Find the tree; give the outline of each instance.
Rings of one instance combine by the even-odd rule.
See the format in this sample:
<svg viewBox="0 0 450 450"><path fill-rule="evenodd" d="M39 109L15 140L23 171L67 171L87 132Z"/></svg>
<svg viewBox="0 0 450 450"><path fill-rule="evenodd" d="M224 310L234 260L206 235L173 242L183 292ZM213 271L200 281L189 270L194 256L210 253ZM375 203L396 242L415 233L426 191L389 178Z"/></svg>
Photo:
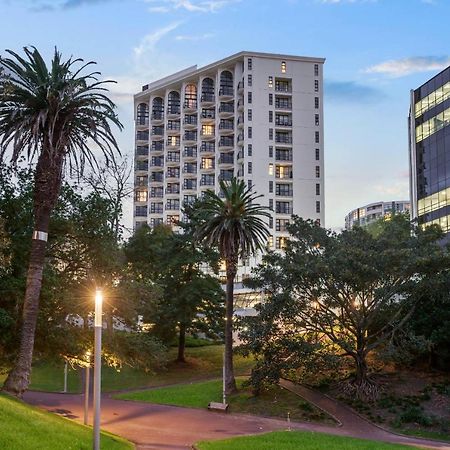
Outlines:
<svg viewBox="0 0 450 450"><path fill-rule="evenodd" d="M104 95L106 82L98 81L98 72L80 75L84 69L94 63L89 62L78 67L82 60L70 58L63 62L61 55L56 49L49 68L36 48L24 48L25 58L7 49L12 58L0 58L0 64L9 74L0 78L0 159L3 160L8 149L12 149L12 162L16 162L24 151L29 160L37 160L34 176L34 228L32 236L23 313L20 347L18 358L5 383L4 390L20 397L27 388L29 383L34 342L50 217L59 196L66 162L82 170L86 163L96 166L93 146L97 147L107 160L112 159L118 149L110 124L123 128L115 113L115 105Z"/></svg>
<svg viewBox="0 0 450 450"><path fill-rule="evenodd" d="M442 232L434 227L424 229L413 227L404 216L396 216L384 223L382 230L376 238L360 226L337 235L311 222L295 217L289 228L291 236L283 254L270 253L259 267L250 285L265 292L265 302L259 306L260 317L255 321L249 323L250 331L243 332L241 337L251 349L255 348L255 339L264 335L265 340L259 351L269 355L275 346L283 358L282 371L296 368L294 364L300 364L296 352L301 351L350 359L353 363L355 373L352 378L342 385L345 391L359 396L372 398L377 395L378 390L368 371L368 356L386 344L410 319L417 305L415 293L429 282L430 278L449 269L449 255L437 244Z"/></svg>
<svg viewBox="0 0 450 450"><path fill-rule="evenodd" d="M185 340L187 332L198 330L204 322L208 321L209 328L215 328L214 324L221 321L223 316L222 305L223 292L216 278L203 270L204 266L211 269L217 262L217 257L214 252L209 251L201 246L196 246L189 231L185 228L185 233L179 234L174 233L170 227L163 225L151 229L147 227L142 227L130 238L125 250L128 260L137 279L152 281L160 288L161 300L156 307L148 314L143 314L145 321L152 324L152 332L169 344L178 330L178 362L185 362Z"/></svg>
<svg viewBox="0 0 450 450"><path fill-rule="evenodd" d="M236 388L233 366L233 342L234 282L237 272L239 258L244 258L255 254L259 250L264 250L269 232L263 218L271 217L266 208L254 202L261 196L252 192L251 188L247 188L243 180L239 181L233 177L230 182L220 181L220 190L223 195L223 199L212 191L206 191L202 200L198 202L195 209L194 222L196 227L195 234L196 239L205 245L217 248L226 265L226 307L225 340L225 389L227 394L235 392Z"/></svg>

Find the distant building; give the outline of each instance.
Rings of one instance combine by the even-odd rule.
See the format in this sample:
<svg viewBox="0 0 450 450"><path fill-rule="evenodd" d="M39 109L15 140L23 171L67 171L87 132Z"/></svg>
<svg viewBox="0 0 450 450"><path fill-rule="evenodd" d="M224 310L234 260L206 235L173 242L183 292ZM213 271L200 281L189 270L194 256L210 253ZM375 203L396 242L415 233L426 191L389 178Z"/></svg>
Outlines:
<svg viewBox="0 0 450 450"><path fill-rule="evenodd" d="M412 218L422 225L439 224L444 232L450 234L450 66L415 90L411 90L411 103L409 117L410 181L410 190Z"/></svg>
<svg viewBox="0 0 450 450"><path fill-rule="evenodd" d="M389 216L393 213L408 213L410 210L410 201L391 201L389 202L378 202L369 204L351 211L345 218L345 229L348 230L352 229L354 225L365 226L383 217Z"/></svg>

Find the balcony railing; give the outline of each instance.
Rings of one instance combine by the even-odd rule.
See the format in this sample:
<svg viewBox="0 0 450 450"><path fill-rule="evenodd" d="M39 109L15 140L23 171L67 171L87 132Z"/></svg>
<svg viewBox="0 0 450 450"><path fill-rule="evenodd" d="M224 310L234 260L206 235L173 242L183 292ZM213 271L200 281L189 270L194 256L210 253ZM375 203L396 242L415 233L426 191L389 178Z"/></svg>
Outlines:
<svg viewBox="0 0 450 450"><path fill-rule="evenodd" d="M292 125L292 120L282 120L276 119L275 121L275 125L278 126L287 126L291 127Z"/></svg>
<svg viewBox="0 0 450 450"><path fill-rule="evenodd" d="M220 156L219 161L220 164L232 164L234 163L234 159L232 155L229 155L225 154Z"/></svg>
<svg viewBox="0 0 450 450"><path fill-rule="evenodd" d="M169 178L179 178L180 174L179 171L173 171L175 172L169 171L166 172L166 177Z"/></svg>
<svg viewBox="0 0 450 450"><path fill-rule="evenodd" d="M180 158L179 154L175 154L177 155L167 155L166 160L168 162L180 162Z"/></svg>
<svg viewBox="0 0 450 450"><path fill-rule="evenodd" d="M154 159L156 160L152 160L150 164L151 167L163 167L164 165L164 160L162 159Z"/></svg>
<svg viewBox="0 0 450 450"><path fill-rule="evenodd" d="M200 182L200 186L213 186L215 185L215 181L214 178L210 178L212 179L202 179Z"/></svg>
<svg viewBox="0 0 450 450"><path fill-rule="evenodd" d="M178 194L180 193L180 189L179 185L174 186L166 187L166 191L165 189L166 194Z"/></svg>
<svg viewBox="0 0 450 450"><path fill-rule="evenodd" d="M225 86L226 87L221 87L219 90L219 95L222 96L232 96L234 95L234 91L233 87Z"/></svg>
<svg viewBox="0 0 450 450"><path fill-rule="evenodd" d="M176 146L180 146L180 140L178 139L174 140L169 138L168 140L167 138L166 145L169 146L173 147Z"/></svg>
<svg viewBox="0 0 450 450"><path fill-rule="evenodd" d="M187 109L197 109L197 100L188 99L190 100L184 100L184 108Z"/></svg>
<svg viewBox="0 0 450 450"><path fill-rule="evenodd" d="M229 102L231 103L221 103L219 107L219 112L222 113L234 113L234 102Z"/></svg>
<svg viewBox="0 0 450 450"><path fill-rule="evenodd" d="M151 146L151 151L154 152L159 151L163 151L164 149L164 147L163 142L153 142Z"/></svg>
<svg viewBox="0 0 450 450"><path fill-rule="evenodd" d="M219 130L234 130L234 125L233 121L221 121L219 125Z"/></svg>
<svg viewBox="0 0 450 450"><path fill-rule="evenodd" d="M275 138L275 142L278 143L288 144L292 144L292 136L288 135L284 135L276 134Z"/></svg>
<svg viewBox="0 0 450 450"><path fill-rule="evenodd" d="M275 86L275 91L278 92L282 92L291 93L292 91L292 87L290 84L286 83L280 83L282 84L276 83Z"/></svg>
<svg viewBox="0 0 450 450"><path fill-rule="evenodd" d="M228 139L220 138L219 143L219 147L230 147L234 146L234 139Z"/></svg>
<svg viewBox="0 0 450 450"><path fill-rule="evenodd" d="M155 207L150 209L150 213L153 214L162 214L163 212L163 208L162 206L160 207Z"/></svg>
<svg viewBox="0 0 450 450"><path fill-rule="evenodd" d="M275 101L275 109L280 109L291 110L292 108L292 103L290 102L285 102Z"/></svg>
<svg viewBox="0 0 450 450"><path fill-rule="evenodd" d="M215 95L213 94L202 94L201 97L201 102L208 103L216 102L215 101Z"/></svg>
<svg viewBox="0 0 450 450"><path fill-rule="evenodd" d="M177 106L175 106L168 109L167 112L168 115L179 115L181 113L181 109L179 105Z"/></svg>
<svg viewBox="0 0 450 450"><path fill-rule="evenodd" d="M178 122L168 122L167 126L167 130L172 130L179 131L180 129L180 123Z"/></svg>
<svg viewBox="0 0 450 450"><path fill-rule="evenodd" d="M164 194L162 190L158 191L151 191L150 193L150 197L153 198L162 198Z"/></svg>
<svg viewBox="0 0 450 450"><path fill-rule="evenodd" d="M200 152L215 152L215 143L210 143L202 142L200 149Z"/></svg>
<svg viewBox="0 0 450 450"><path fill-rule="evenodd" d="M179 203L175 203L173 204L166 204L166 205L165 209L168 210L178 210L180 209L180 205Z"/></svg>
<svg viewBox="0 0 450 450"><path fill-rule="evenodd" d="M215 110L203 110L201 116L204 119L215 119Z"/></svg>
<svg viewBox="0 0 450 450"><path fill-rule="evenodd" d="M187 125L197 125L197 116L186 116L184 119L184 124Z"/></svg>
<svg viewBox="0 0 450 450"><path fill-rule="evenodd" d="M238 84L238 90L243 90L244 88L244 81L240 81Z"/></svg>
<svg viewBox="0 0 450 450"><path fill-rule="evenodd" d="M150 177L150 182L163 182L163 173L161 172L157 172L159 173L152 173Z"/></svg>
<svg viewBox="0 0 450 450"><path fill-rule="evenodd" d="M195 166L185 166L183 169L183 173L188 174L196 174L197 172L197 167Z"/></svg>
<svg viewBox="0 0 450 450"><path fill-rule="evenodd" d="M136 151L136 155L139 156L148 156L148 150L149 152L148 146L137 146Z"/></svg>
<svg viewBox="0 0 450 450"><path fill-rule="evenodd" d="M183 153L183 157L187 158L188 157L196 158L197 156L197 150L191 149L184 149Z"/></svg>
<svg viewBox="0 0 450 450"><path fill-rule="evenodd" d="M219 181L231 181L231 180L233 177L233 173L221 173L218 178L219 178Z"/></svg>
<svg viewBox="0 0 450 450"><path fill-rule="evenodd" d="M195 132L185 132L184 136L184 140L187 141L196 141L197 139L197 133Z"/></svg>
<svg viewBox="0 0 450 450"><path fill-rule="evenodd" d="M151 116L151 120L164 120L164 113L162 112L153 112Z"/></svg>
<svg viewBox="0 0 450 450"><path fill-rule="evenodd" d="M136 170L143 171L148 171L148 162L146 161L137 161L136 166Z"/></svg>
<svg viewBox="0 0 450 450"><path fill-rule="evenodd" d="M194 180L185 180L183 184L183 189L186 190L196 190L197 188L197 184L195 179L195 183ZM193 182L188 182L188 181L192 181Z"/></svg>
<svg viewBox="0 0 450 450"><path fill-rule="evenodd" d="M154 127L156 128L152 128L151 133L152 136L163 136L164 134L164 128L162 127Z"/></svg>

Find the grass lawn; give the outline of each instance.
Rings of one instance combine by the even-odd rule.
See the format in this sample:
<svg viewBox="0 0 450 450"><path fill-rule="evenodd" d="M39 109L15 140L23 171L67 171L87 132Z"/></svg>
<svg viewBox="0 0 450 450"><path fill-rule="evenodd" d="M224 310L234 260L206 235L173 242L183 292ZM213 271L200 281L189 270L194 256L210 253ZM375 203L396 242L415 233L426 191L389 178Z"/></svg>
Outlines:
<svg viewBox="0 0 450 450"><path fill-rule="evenodd" d="M0 448L11 450L64 450L73 449L80 450L92 448L92 429L30 406L4 395L0 395L0 421L1 425L0 442ZM101 448L107 450L129 450L134 449L134 445L118 437L107 434L102 434L101 443Z"/></svg>
<svg viewBox="0 0 450 450"><path fill-rule="evenodd" d="M394 450L407 449L411 450L410 446L397 445L359 439L342 437L319 433L309 432L285 431L287 432L275 432L254 436L248 436L217 441L201 442L196 445L197 450L296 450L321 450L325 449L342 450Z"/></svg>
<svg viewBox="0 0 450 450"><path fill-rule="evenodd" d="M243 378L237 380L239 392L229 397L230 411L257 415L286 418L289 411L292 420L303 421L318 421L332 424L336 423L330 417L297 396L277 386L274 386L257 397L253 396L250 388L242 388ZM114 397L121 399L199 408L206 408L210 401L222 402L222 380L214 380L154 389L120 394Z"/></svg>
<svg viewBox="0 0 450 450"><path fill-rule="evenodd" d="M209 378L220 377L222 372L222 359L223 345L211 345L188 348L186 350L187 362L183 364L172 362L168 364L167 368L156 373L149 373L129 367L124 367L119 371L109 367L102 367L102 390L105 392L150 387L187 382ZM33 365L30 389L52 392L58 392L63 390L64 364L53 364L41 361ZM68 391L72 393L81 392L82 381L82 371L70 369L68 377ZM236 355L234 359L236 375L243 375L249 373L253 363L252 359ZM169 360L175 361L177 348L169 348ZM0 387L7 375L0 373Z"/></svg>

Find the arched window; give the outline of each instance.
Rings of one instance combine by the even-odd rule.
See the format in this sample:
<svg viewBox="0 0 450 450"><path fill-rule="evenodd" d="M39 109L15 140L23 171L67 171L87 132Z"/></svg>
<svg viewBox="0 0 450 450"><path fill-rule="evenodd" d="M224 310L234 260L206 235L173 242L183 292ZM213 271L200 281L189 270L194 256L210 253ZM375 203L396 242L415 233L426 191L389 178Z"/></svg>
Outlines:
<svg viewBox="0 0 450 450"><path fill-rule="evenodd" d="M168 95L168 114L179 114L180 112L180 96L179 92L175 91L171 91Z"/></svg>
<svg viewBox="0 0 450 450"><path fill-rule="evenodd" d="M136 122L137 120L137 125L146 125L148 124L149 112L149 108L147 104L146 103L142 103L137 106L137 117Z"/></svg>
<svg viewBox="0 0 450 450"><path fill-rule="evenodd" d="M197 88L194 84L190 84L186 86L185 90L185 94L184 107L187 108L192 109L196 109L197 107Z"/></svg>
<svg viewBox="0 0 450 450"><path fill-rule="evenodd" d="M234 92L233 91L233 74L229 71L223 71L220 76L220 92L219 90L220 95L223 95L232 96Z"/></svg>
<svg viewBox="0 0 450 450"><path fill-rule="evenodd" d="M215 101L214 94L214 80L210 78L204 78L202 82L202 92L201 101L208 102L213 102Z"/></svg>
<svg viewBox="0 0 450 450"><path fill-rule="evenodd" d="M160 97L156 97L153 99L152 106L152 119L161 120L164 118L164 103L162 98Z"/></svg>

